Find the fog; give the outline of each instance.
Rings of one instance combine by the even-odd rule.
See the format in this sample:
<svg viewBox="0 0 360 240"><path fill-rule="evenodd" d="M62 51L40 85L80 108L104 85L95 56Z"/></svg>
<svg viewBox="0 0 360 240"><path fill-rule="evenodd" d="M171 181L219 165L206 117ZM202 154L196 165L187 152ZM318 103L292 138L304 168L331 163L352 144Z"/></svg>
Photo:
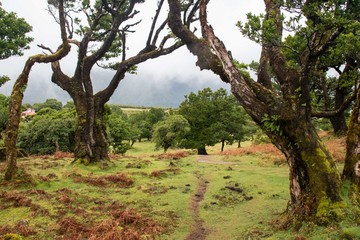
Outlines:
<svg viewBox="0 0 360 240"><path fill-rule="evenodd" d="M195 92L204 88L209 87L215 90L221 87L228 88L217 76L208 71L201 71L195 66L196 58L190 54L186 47L183 47L172 54L148 61L139 65L136 75L127 74L110 100L111 103L131 105L175 107L183 100L185 95L192 91ZM34 54L43 53L36 45L41 43L55 50L60 43L58 26L46 10L46 0L31 1L27 0L2 0L2 7L7 11L17 12L18 17L25 18L28 23L33 26L33 30L30 34L34 39L30 50L26 50L23 57L13 57L0 61L0 74L9 76L12 80L0 88L0 92L6 95L10 94L14 81L21 72L27 58ZM243 37L235 25L238 20L244 21L246 12L261 13L264 8L263 2L259 0L253 1L225 0L211 0L209 6L209 21L216 33L222 40L235 58L241 62L249 63L253 60L259 60L260 46ZM51 82L51 70L50 65L42 64L37 64L33 68L29 78L29 83L25 93L24 102L31 103L42 102L50 98L55 98L65 102L71 99L68 94ZM144 47L148 32L147 24L150 24L151 17L155 11L157 1L147 1L135 8L140 11L139 17L144 20L137 26L136 33L128 37L129 46L128 57L136 53ZM98 68L91 72L95 90L100 90L109 82L114 72ZM76 61L77 48L73 45L72 52L60 63L64 71L72 77Z"/></svg>

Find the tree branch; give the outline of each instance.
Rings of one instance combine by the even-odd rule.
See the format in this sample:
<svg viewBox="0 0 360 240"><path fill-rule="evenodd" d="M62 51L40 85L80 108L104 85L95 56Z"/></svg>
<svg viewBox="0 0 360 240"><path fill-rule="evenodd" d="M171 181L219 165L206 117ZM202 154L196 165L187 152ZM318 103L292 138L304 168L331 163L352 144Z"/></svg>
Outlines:
<svg viewBox="0 0 360 240"><path fill-rule="evenodd" d="M178 42L167 48L160 49L156 49L152 51L143 53L140 53L135 56L128 59L120 63L118 68L109 85L104 89L96 94L95 95L96 101L103 103L106 103L110 98L125 75L128 70L132 67L137 65L150 59L152 59L156 58L160 56L166 55L171 53L182 46L183 46L183 43L179 42Z"/></svg>
<svg viewBox="0 0 360 240"><path fill-rule="evenodd" d="M165 0L161 0L159 3L159 4L154 17L152 23L150 30L150 32L148 36L148 39L146 43L146 47L150 46L150 45L152 42L152 36L155 29L156 23L162 8L164 1Z"/></svg>
<svg viewBox="0 0 360 240"><path fill-rule="evenodd" d="M59 15L62 44L58 50L54 53L49 55L44 55L40 54L29 57L26 63L22 72L16 81L14 85L10 99L9 106L9 118L6 129L5 141L6 149L7 169L5 175L5 180L11 180L13 177L16 170L16 156L17 158L16 142L18 134L18 129L20 121L21 109L22 102L24 93L28 80L29 75L33 65L36 63L47 63L57 61L67 55L70 51L70 46L67 39L66 34L64 7L64 0L59 0Z"/></svg>
<svg viewBox="0 0 360 240"><path fill-rule="evenodd" d="M312 117L325 118L329 118L337 115L341 113L347 109L356 98L356 93L353 93L352 95L347 98L339 108L333 111L312 111L311 114Z"/></svg>

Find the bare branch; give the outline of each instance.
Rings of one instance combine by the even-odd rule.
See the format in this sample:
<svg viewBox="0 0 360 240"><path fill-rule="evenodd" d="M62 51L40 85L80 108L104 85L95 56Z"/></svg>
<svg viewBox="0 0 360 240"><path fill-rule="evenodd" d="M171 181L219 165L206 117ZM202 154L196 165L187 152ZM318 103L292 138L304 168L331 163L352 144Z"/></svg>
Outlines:
<svg viewBox="0 0 360 240"><path fill-rule="evenodd" d="M195 21L199 20L199 18L194 18L196 13L199 9L200 0L197 0L190 12L186 20L186 22L184 22L188 28L190 28L190 24Z"/></svg>
<svg viewBox="0 0 360 240"><path fill-rule="evenodd" d="M140 53L135 56L123 61L119 64L118 68L109 85L103 90L99 92L95 95L95 97L100 103L100 101L104 103L107 102L112 95L123 78L124 78L125 74L130 68L148 60L149 59L153 59L163 55L166 55L171 53L182 46L183 46L183 43L179 42L178 42L167 48L160 49L156 49L152 51L143 53Z"/></svg>
<svg viewBox="0 0 360 240"><path fill-rule="evenodd" d="M169 19L165 19L164 21L159 27L156 32L152 41L151 45L155 46L160 33L161 33L162 30L166 27L168 20Z"/></svg>
<svg viewBox="0 0 360 240"><path fill-rule="evenodd" d="M122 61L125 61L126 57L126 34L124 28L121 32L120 37L121 35L122 43Z"/></svg>
<svg viewBox="0 0 360 240"><path fill-rule="evenodd" d="M80 47L80 42L76 40L72 39L70 39L67 41L71 44L73 44L79 47Z"/></svg>
<svg viewBox="0 0 360 240"><path fill-rule="evenodd" d="M154 32L157 21L163 5L164 1L165 0L161 0L159 3L159 4L154 17L152 23L146 44L146 46L150 46L150 45L152 41L152 36Z"/></svg>
<svg viewBox="0 0 360 240"><path fill-rule="evenodd" d="M341 113L347 109L356 98L356 92L355 92L350 96L348 97L338 109L331 111L312 111L311 114L312 117L325 118L327 118L335 116Z"/></svg>
<svg viewBox="0 0 360 240"><path fill-rule="evenodd" d="M40 48L48 51L52 54L54 53L50 48L45 46L43 44L39 45L36 45Z"/></svg>

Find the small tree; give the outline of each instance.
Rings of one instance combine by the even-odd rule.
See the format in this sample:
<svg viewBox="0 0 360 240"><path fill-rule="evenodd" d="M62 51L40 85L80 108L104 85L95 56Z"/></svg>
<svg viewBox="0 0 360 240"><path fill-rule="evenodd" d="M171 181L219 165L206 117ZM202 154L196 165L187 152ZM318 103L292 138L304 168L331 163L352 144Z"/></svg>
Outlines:
<svg viewBox="0 0 360 240"><path fill-rule="evenodd" d="M125 142L126 140L130 140L130 124L124 119L120 116L116 114L113 113L108 116L107 122L108 130L109 144L112 149L113 152L117 154L124 154L131 147L129 143Z"/></svg>
<svg viewBox="0 0 360 240"><path fill-rule="evenodd" d="M245 122L245 116L244 111L241 111L241 106L235 101L234 97L228 95L227 91L222 88L214 92L209 87L197 92L197 94L191 92L180 105L179 114L183 115L188 121L191 127L191 131L187 134L184 146L188 148L197 148L199 154L207 154L205 146L212 146L219 142L222 142L222 151L226 142L231 143L235 140L234 138L241 130L242 126Z"/></svg>
<svg viewBox="0 0 360 240"><path fill-rule="evenodd" d="M187 120L183 116L179 115L169 115L166 119L155 124L153 130L153 140L156 144L156 148L163 148L165 153L170 147L175 147L181 145L182 141L184 140L184 136L190 131L190 126Z"/></svg>
<svg viewBox="0 0 360 240"><path fill-rule="evenodd" d="M213 102L214 98L213 99L214 94L210 88L206 88L196 93L190 93L189 95L185 96L185 100L181 103L179 109L179 113L187 119L191 127L191 131L187 134L186 139L184 143L184 147L189 148L194 148L198 150L198 154L203 155L207 155L206 149L206 145L211 146L215 145L218 141L211 128L218 118L218 114L215 110ZM225 98L225 93L223 89L220 94Z"/></svg>

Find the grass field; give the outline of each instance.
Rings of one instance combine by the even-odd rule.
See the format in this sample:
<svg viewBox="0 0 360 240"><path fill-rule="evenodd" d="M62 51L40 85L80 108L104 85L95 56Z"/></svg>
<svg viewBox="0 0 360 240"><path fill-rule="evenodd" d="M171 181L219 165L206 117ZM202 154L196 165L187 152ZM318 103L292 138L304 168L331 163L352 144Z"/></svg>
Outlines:
<svg viewBox="0 0 360 240"><path fill-rule="evenodd" d="M174 150L164 155L161 151L154 151L154 146L152 142L135 143L133 148L123 156L114 157L111 164L106 168L96 165L71 165L71 159L58 156L33 157L19 160L19 165L28 173L27 177L11 183L1 183L0 198L0 236L5 239L40 239L186 239L193 230L198 228L200 223L194 216L198 215L205 233L201 239L351 239L343 236L355 236L359 228L350 224L341 226L316 227L310 223L297 233L292 230L282 231L276 228L276 220L281 219L281 214L286 208L289 199L288 186L288 169L281 156L272 146L266 145L244 147L240 151L231 146L223 153L219 153L219 146L209 148L210 156L201 157L184 150ZM198 202L193 201L199 194L204 196ZM1 162L0 169L4 172L4 166Z"/></svg>

